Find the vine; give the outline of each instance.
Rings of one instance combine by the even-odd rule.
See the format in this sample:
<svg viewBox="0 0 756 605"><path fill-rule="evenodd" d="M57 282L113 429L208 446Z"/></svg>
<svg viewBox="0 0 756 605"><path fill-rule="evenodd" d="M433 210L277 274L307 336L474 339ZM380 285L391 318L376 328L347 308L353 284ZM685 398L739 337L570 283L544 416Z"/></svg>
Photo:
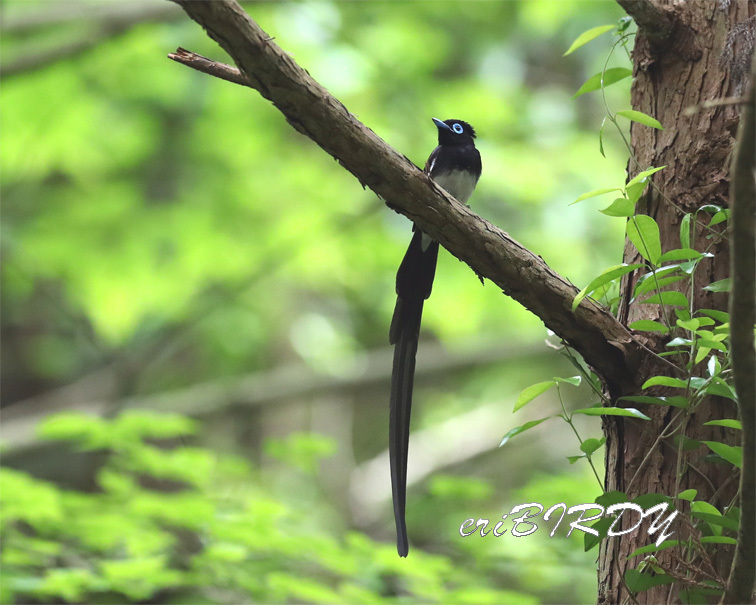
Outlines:
<svg viewBox="0 0 756 605"><path fill-rule="evenodd" d="M680 490L681 477L688 470L704 475L683 458L686 451L704 446L711 451L710 457L738 470L742 468L742 448L717 441L696 441L683 434L689 419L704 399L715 395L737 403L737 395L733 387L729 342L729 314L721 310L694 307L694 277L701 260L713 257L712 247L723 235L712 228L729 220L730 210L710 203L689 214L662 193L651 177L667 166L641 167L617 118L622 117L651 128L664 129L661 123L652 116L630 109L613 112L607 103L606 88L633 75L628 67L608 67L617 48L623 48L630 59L629 42L636 34L629 30L632 21L628 16L615 25L598 26L581 34L569 48L565 56L609 31L617 35L600 72L588 78L572 98L600 90L605 114L599 129L599 151L605 158L604 143L606 124L614 126L629 154L631 165L640 171L621 186L591 190L578 197L574 203L611 193L620 193L601 213L626 219L626 236L635 247L644 262L614 265L601 272L573 299L573 312L587 296L603 301L615 316L619 308L619 281L629 272L646 270L634 286L630 302L660 305L661 322L642 318L627 327L640 332L651 332L670 338L660 356L675 375L653 375L641 386L641 391L663 387L675 394L664 396L649 394L620 397L618 402L611 402L602 391L598 377L581 363L564 341L561 350L581 374L570 378L559 377L530 386L521 393L514 406L514 412L555 386L562 411L518 426L507 433L501 443L554 417L560 417L577 437L582 454L567 457L571 465L584 457L605 492L595 502L604 506L629 500L623 492L607 492L591 457L604 444L605 438L582 438L572 420L575 414L631 417L645 421L651 419L634 407L617 407L617 403L665 406L675 411L650 448L625 491L630 491L647 459L663 440L674 439L676 444L675 497L658 494L644 494L630 501L645 507L663 503L670 505L689 502L692 532L687 540L670 540L636 549L629 557L643 557L637 567L626 572L623 580L634 602L635 595L654 586L676 582L681 585L680 599L688 604L723 594L727 579L717 576L708 545L736 544L739 514L738 494L721 510L706 501L696 500L696 489ZM679 233L679 247L663 253L659 226L651 216L636 213L636 207L648 186L682 214ZM590 406L568 413L562 398L561 386L579 386L584 379L599 400ZM675 570L663 567L653 553L670 548L679 549L673 558L678 565ZM736 419L706 421L705 426L718 426L741 430L741 422ZM709 283L704 289L713 292L727 292L730 288L730 278ZM615 519L606 516L592 526L604 534ZM692 225L702 226L707 242L696 242ZM596 547L600 540L586 534L586 550ZM684 280L684 287L674 290L664 289Z"/></svg>

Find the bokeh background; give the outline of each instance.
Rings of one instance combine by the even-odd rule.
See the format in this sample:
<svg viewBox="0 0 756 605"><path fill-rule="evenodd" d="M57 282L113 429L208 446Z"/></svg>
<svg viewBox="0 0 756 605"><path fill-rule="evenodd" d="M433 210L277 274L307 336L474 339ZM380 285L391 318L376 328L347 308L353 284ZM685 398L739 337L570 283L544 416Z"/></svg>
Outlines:
<svg viewBox="0 0 756 605"><path fill-rule="evenodd" d="M582 452L570 426L556 417L498 447L506 432L529 421L596 403L588 387L563 384L512 414L517 395L530 384L578 373L540 321L442 250L433 295L425 309L416 383L407 513L411 551L406 561L396 557L387 452L388 401L391 361L386 335L394 302L394 275L411 235L410 221L390 210L254 91L200 74L166 59L179 46L227 63L229 59L176 5L157 1L3 0L0 124L2 219L2 522L2 602L171 603L320 602L586 603L596 599L595 549L584 552L584 535L546 524L527 538L460 537L459 527L467 518L499 520L517 504L591 503L602 490L586 460L567 461ZM602 158L597 136L605 110L598 92L570 99L584 81L603 67L613 40L608 34L564 58L570 43L587 28L616 23L624 14L611 0L343 2L244 2L245 9L279 44L377 134L421 167L437 140L431 117L464 119L476 126L484 173L470 203L481 215L507 231L579 287L622 257L622 224L600 214L595 200L570 205L582 192L623 184L626 154L617 133L606 133ZM629 79L606 90L613 109L629 108ZM598 419L575 419L582 438L602 436ZM609 66L630 66L624 51L613 56ZM592 459L601 475L601 449Z"/></svg>

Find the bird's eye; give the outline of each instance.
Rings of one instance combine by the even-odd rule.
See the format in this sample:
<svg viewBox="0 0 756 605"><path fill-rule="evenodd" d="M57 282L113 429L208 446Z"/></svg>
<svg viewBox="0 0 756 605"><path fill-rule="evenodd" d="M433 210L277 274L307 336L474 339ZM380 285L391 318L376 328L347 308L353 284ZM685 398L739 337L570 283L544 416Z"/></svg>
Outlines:
<svg viewBox="0 0 756 605"><path fill-rule="evenodd" d="M458 134L462 134L463 132L463 128L461 124L457 123L455 123L452 127L453 131Z"/></svg>

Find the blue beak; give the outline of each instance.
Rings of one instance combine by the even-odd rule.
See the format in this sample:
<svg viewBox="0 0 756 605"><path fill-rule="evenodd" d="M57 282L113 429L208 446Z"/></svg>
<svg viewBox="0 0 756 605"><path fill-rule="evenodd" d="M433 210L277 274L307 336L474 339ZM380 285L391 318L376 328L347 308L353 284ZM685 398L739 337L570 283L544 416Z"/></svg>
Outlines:
<svg viewBox="0 0 756 605"><path fill-rule="evenodd" d="M442 129L451 130L451 127L449 126L441 120L438 119L434 117L432 119L438 129Z"/></svg>

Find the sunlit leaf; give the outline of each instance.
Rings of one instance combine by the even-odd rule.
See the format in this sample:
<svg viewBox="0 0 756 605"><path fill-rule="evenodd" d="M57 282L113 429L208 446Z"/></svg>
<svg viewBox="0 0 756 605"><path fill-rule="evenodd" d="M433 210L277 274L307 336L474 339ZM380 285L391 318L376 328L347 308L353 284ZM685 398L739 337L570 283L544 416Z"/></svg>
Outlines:
<svg viewBox="0 0 756 605"><path fill-rule="evenodd" d="M741 421L734 419L722 419L720 420L715 420L704 423L704 426L720 426L742 430L742 426Z"/></svg>
<svg viewBox="0 0 756 605"><path fill-rule="evenodd" d="M731 278L726 278L721 280L713 282L708 285L703 287L704 290L714 292L731 292Z"/></svg>
<svg viewBox="0 0 756 605"><path fill-rule="evenodd" d="M723 209L716 213L711 219L709 223L710 227L718 224L727 220L729 220L731 212L730 209Z"/></svg>
<svg viewBox="0 0 756 605"><path fill-rule="evenodd" d="M629 328L640 331L645 331L667 333L670 329L662 323L652 320L638 320L628 325Z"/></svg>
<svg viewBox="0 0 756 605"><path fill-rule="evenodd" d="M688 388L688 381L672 377L664 376L656 376L648 379L641 387L644 390L653 386L663 386L677 388Z"/></svg>
<svg viewBox="0 0 756 605"><path fill-rule="evenodd" d="M579 35L573 42L563 56L567 56L584 45L605 33L615 29L616 25L604 25L592 28Z"/></svg>
<svg viewBox="0 0 756 605"><path fill-rule="evenodd" d="M532 421L530 421L518 427L516 427L507 432L502 439L498 447L500 447L506 444L511 438L528 430L551 418L551 416Z"/></svg>
<svg viewBox="0 0 756 605"><path fill-rule="evenodd" d="M680 228L680 243L682 248L686 249L691 247L690 230L691 221L692 215L688 213L683 216L681 221Z"/></svg>
<svg viewBox="0 0 756 605"><path fill-rule="evenodd" d="M659 258L659 262L679 261L682 260L699 259L705 257L713 257L713 255L709 253L705 253L705 254L689 248L682 248L680 249L672 250L664 254Z"/></svg>
<svg viewBox="0 0 756 605"><path fill-rule="evenodd" d="M742 466L742 447L738 446L732 446L722 443L714 441L703 441L711 450L741 470Z"/></svg>
<svg viewBox="0 0 756 605"><path fill-rule="evenodd" d="M575 410L572 414L582 414L592 416L600 416L604 415L615 416L622 416L633 417L645 420L650 420L650 418L641 412L634 408L606 407L597 407L595 408L587 408Z"/></svg>
<svg viewBox="0 0 756 605"><path fill-rule="evenodd" d="M635 209L635 204L628 199L623 197L617 198L606 208L599 211L607 216L618 217L628 217L633 216Z"/></svg>
<svg viewBox="0 0 756 605"><path fill-rule="evenodd" d="M584 289L580 291L573 301L572 309L573 313L582 300L588 295L600 287L605 285L618 278L636 269L643 267L641 264L623 264L610 267L604 271L590 282Z"/></svg>
<svg viewBox="0 0 756 605"><path fill-rule="evenodd" d="M586 93L598 90L620 81L632 75L632 70L624 67L608 68L604 73L600 72L590 77L571 98L574 99Z"/></svg>
<svg viewBox="0 0 756 605"><path fill-rule="evenodd" d="M590 456L604 444L606 438L598 439L594 438L590 438L583 441L580 445L580 450L584 452L585 454Z"/></svg>
<svg viewBox="0 0 756 605"><path fill-rule="evenodd" d="M513 412L517 411L532 400L556 385L556 381L546 381L534 384L528 387L521 392L516 401Z"/></svg>
<svg viewBox="0 0 756 605"><path fill-rule="evenodd" d="M627 223L627 236L642 256L653 264L658 265L661 254L661 244L659 227L655 220L649 216L645 215L637 215Z"/></svg>
<svg viewBox="0 0 756 605"><path fill-rule="evenodd" d="M689 303L686 296L680 292L674 291L664 291L654 295L641 302L644 304L662 304L666 305L687 307Z"/></svg>
<svg viewBox="0 0 756 605"><path fill-rule="evenodd" d="M689 489L683 491L679 493L677 497L684 500L691 501L696 497L697 493L697 489Z"/></svg>
<svg viewBox="0 0 756 605"><path fill-rule="evenodd" d="M603 188L590 191L581 195L570 204L571 205L587 199L608 193L612 192L621 191L621 189L617 188Z"/></svg>
<svg viewBox="0 0 756 605"><path fill-rule="evenodd" d="M626 187L630 186L645 180L650 176L662 170L667 167L666 165L659 167L653 167L646 170L640 172L627 183Z"/></svg>
<svg viewBox="0 0 756 605"><path fill-rule="evenodd" d="M663 130L663 128L660 122L654 118L644 113L633 110L623 110L617 112L616 115L624 117L628 119L650 127Z"/></svg>

